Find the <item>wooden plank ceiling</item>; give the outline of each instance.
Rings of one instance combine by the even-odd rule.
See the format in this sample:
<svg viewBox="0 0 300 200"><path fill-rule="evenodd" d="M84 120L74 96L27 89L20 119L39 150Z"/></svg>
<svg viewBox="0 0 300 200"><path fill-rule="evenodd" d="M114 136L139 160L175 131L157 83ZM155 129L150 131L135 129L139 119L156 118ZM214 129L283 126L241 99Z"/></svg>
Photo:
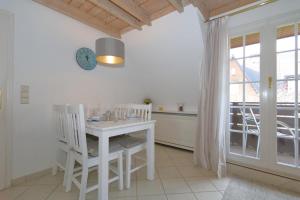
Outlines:
<svg viewBox="0 0 300 200"><path fill-rule="evenodd" d="M59 12L71 17L112 36L117 38L121 38L121 35L133 29L142 30L142 26L145 25L151 26L151 21L163 16L171 12L176 11L180 13L184 11L184 6L191 4L198 8L206 20L212 17L246 5L257 1L255 0L32 0L46 6Z"/></svg>

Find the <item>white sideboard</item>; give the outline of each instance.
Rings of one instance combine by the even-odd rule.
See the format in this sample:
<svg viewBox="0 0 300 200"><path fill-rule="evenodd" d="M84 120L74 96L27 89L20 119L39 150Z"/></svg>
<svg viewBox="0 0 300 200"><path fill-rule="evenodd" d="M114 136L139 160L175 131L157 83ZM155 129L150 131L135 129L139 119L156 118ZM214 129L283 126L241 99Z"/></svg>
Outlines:
<svg viewBox="0 0 300 200"><path fill-rule="evenodd" d="M155 133L155 141L158 143L164 144L189 150L193 150L195 139L197 124L197 113L173 112L166 112L152 111L152 118L156 120Z"/></svg>

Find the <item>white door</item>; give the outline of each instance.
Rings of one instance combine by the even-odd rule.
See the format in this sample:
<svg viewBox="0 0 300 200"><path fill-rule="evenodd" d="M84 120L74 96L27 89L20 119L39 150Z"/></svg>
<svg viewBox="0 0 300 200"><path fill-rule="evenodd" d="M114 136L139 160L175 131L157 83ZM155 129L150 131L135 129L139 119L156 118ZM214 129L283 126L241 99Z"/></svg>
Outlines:
<svg viewBox="0 0 300 200"><path fill-rule="evenodd" d="M12 123L11 119L12 115L11 116L12 111L11 106L9 102L12 102L12 83L12 66L12 40L13 36L12 19L13 21L12 15L5 11L0 11L0 189L10 186L11 172L11 163L12 159L11 154L11 137L12 139L11 131L11 127Z"/></svg>
<svg viewBox="0 0 300 200"><path fill-rule="evenodd" d="M300 152L299 143L300 111L299 103L300 93L299 73L300 69L300 14L293 16L283 16L244 27L239 27L230 35L230 96L230 121L228 133L228 156L230 161L252 167L263 169L283 175L300 178L300 161L299 156Z"/></svg>

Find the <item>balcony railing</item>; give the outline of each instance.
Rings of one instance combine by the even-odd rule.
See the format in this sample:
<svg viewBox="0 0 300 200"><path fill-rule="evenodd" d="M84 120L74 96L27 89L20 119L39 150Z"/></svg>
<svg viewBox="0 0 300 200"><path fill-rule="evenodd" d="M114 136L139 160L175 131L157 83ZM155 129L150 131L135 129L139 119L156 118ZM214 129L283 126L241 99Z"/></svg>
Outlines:
<svg viewBox="0 0 300 200"><path fill-rule="evenodd" d="M243 150L243 144L245 145L244 154L252 156L257 156L258 144L260 133L260 105L257 103L249 102L245 103L241 102L231 102L230 105L230 139L231 149L233 152L242 154ZM296 130L298 130L300 126L300 111L296 109L296 105L293 103L286 102L288 103L277 103L277 132L273 134L277 134L277 147L278 161L289 164L295 164L295 158L299 157L300 151L299 147L297 151L297 141L300 147L300 137L297 138ZM245 138L245 134L249 135ZM300 108L300 104L298 107Z"/></svg>
<svg viewBox="0 0 300 200"><path fill-rule="evenodd" d="M235 130L243 130L243 120L242 111L241 109L245 108L245 114L249 113L249 109L252 109L253 112L257 121L260 121L260 105L257 103L253 103L249 102L244 104L244 106L242 102L234 102L230 103L230 129ZM277 106L277 120L282 122L288 126L291 130L295 131L295 120L297 114L298 116L298 126L300 126L300 110L297 112L295 108L295 104L294 103L290 103L286 102L288 103L278 103ZM282 130L283 132L287 130L287 127L282 127L281 125L278 129L278 130ZM255 127L255 124L249 124L249 126L251 126ZM300 109L300 105L299 103L299 107Z"/></svg>

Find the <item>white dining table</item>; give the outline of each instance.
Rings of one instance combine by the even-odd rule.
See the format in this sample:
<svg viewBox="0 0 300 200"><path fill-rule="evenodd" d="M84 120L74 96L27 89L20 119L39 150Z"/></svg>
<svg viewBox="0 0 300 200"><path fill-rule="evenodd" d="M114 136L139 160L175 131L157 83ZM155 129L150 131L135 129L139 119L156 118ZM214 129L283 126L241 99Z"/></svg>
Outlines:
<svg viewBox="0 0 300 200"><path fill-rule="evenodd" d="M146 130L146 134L147 146L146 150L147 164L147 180L153 180L155 171L154 146L155 124L156 120L144 120L136 118L132 119L113 121L88 122L86 128L86 133L98 137L98 153L99 157L98 176L98 200L108 200L109 192L109 163L108 159L109 155L109 138L126 134L139 131Z"/></svg>

